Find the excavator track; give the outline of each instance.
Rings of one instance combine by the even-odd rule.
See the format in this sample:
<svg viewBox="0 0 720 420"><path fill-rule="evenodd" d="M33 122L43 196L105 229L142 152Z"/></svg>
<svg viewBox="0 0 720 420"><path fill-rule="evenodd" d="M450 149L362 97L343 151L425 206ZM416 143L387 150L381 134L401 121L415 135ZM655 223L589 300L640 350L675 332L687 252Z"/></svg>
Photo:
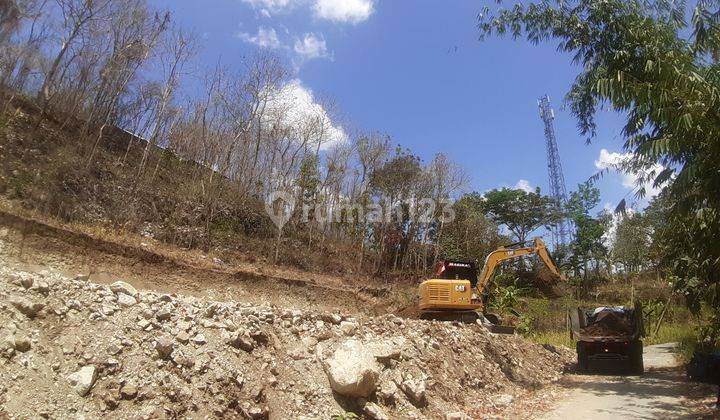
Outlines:
<svg viewBox="0 0 720 420"><path fill-rule="evenodd" d="M484 318L485 322L481 322L482 325L491 332L501 334L514 334L516 328L508 326L497 325L497 317L492 314L488 314L484 317L479 313L475 311L423 311L420 315L420 319L427 320L432 320L446 322L450 322L454 321L468 324L472 324Z"/></svg>

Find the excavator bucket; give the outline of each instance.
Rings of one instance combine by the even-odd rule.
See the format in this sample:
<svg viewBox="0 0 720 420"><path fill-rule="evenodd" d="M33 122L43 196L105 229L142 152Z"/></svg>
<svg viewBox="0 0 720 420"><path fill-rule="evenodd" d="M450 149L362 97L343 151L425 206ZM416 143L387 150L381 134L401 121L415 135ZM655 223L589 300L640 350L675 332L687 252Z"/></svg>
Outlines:
<svg viewBox="0 0 720 420"><path fill-rule="evenodd" d="M566 293L562 286L568 283L561 275L554 273L546 267L541 265L535 270L533 278L533 283L541 293L549 298L558 298L564 296Z"/></svg>

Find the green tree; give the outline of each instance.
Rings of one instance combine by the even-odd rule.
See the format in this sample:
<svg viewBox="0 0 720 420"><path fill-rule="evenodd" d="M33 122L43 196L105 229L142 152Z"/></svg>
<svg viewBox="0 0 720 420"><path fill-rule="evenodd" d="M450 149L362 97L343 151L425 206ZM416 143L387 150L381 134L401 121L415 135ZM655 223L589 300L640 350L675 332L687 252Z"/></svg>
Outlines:
<svg viewBox="0 0 720 420"><path fill-rule="evenodd" d="M297 181L297 185L300 189L300 197L303 202L312 202L318 192L318 188L320 185L320 178L319 161L317 155L307 155L301 162Z"/></svg>
<svg viewBox="0 0 720 420"><path fill-rule="evenodd" d="M576 274L582 272L585 287L588 286L589 263L594 262L596 277L599 271L600 263L607 256L607 249L603 242L603 237L606 231L607 220L602 214L598 217L592 217L590 213L600 203L600 193L599 189L587 183L579 184L577 190L571 193L566 206L567 212L575 227L575 233L570 247L572 255L569 261Z"/></svg>
<svg viewBox="0 0 720 420"><path fill-rule="evenodd" d="M558 211L554 200L550 197L541 195L539 188L534 192L528 192L521 189L512 189L505 188L488 191L484 194L483 209L491 220L500 225L504 225L521 242L525 241L530 234L542 226L549 226L555 224L562 216Z"/></svg>
<svg viewBox="0 0 720 420"><path fill-rule="evenodd" d="M687 2L664 0L595 0L545 2L522 4L490 13L486 8L479 16L481 37L507 34L525 38L534 43L553 39L559 42L559 50L570 54L580 70L566 98L570 110L576 115L581 133L592 139L596 133L595 114L599 107L607 106L626 115L624 147L632 156L621 168L638 173L641 185L651 181L657 187L669 182L665 222L657 236L664 242L663 267L674 277L676 289L684 293L691 307L697 309L703 301L713 310L712 320L717 324L720 318L720 172L716 169L720 151L720 67L717 62L720 49L720 27L718 23L719 1L697 1L689 12ZM638 195L644 195L644 188L639 186Z"/></svg>
<svg viewBox="0 0 720 420"><path fill-rule="evenodd" d="M622 265L626 273L636 273L648 266L652 261L650 254L652 228L649 224L649 219L644 213L629 213L619 221L616 228L612 251L612 255L613 261Z"/></svg>
<svg viewBox="0 0 720 420"><path fill-rule="evenodd" d="M455 218L446 225L443 235L440 239L440 255L446 258L478 260L482 262L487 254L508 240L498 234L498 226L486 217L483 210L483 198L475 192L463 196L454 203Z"/></svg>
<svg viewBox="0 0 720 420"><path fill-rule="evenodd" d="M371 174L370 181L370 186L376 200L376 204L382 208L383 215L382 220L376 222L374 228L374 235L379 254L377 270L381 270L384 265L390 265L395 269L403 260L416 231L414 227L410 227L411 220L408 202L415 197L417 191L423 184L423 172L420 158L408 152L398 148L395 156Z"/></svg>

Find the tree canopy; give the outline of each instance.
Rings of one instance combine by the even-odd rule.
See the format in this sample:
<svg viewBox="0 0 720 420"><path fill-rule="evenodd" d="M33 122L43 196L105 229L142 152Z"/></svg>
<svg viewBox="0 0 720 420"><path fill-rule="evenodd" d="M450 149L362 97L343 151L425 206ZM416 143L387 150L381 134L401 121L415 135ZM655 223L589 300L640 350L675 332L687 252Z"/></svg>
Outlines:
<svg viewBox="0 0 720 420"><path fill-rule="evenodd" d="M528 192L521 189L512 189L505 188L488 191L484 194L483 207L488 216L497 224L506 226L515 236L518 241L525 241L530 234L541 227L557 223L561 215L557 208L555 201L550 197L541 195L539 189L533 192Z"/></svg>
<svg viewBox="0 0 720 420"><path fill-rule="evenodd" d="M692 300L702 300L714 309L716 322L720 308L720 175L717 164L720 153L720 69L717 56L720 50L719 1L697 1L691 11L686 1L594 0L541 2L516 5L491 12L487 9L478 17L481 37L508 34L516 38L523 37L534 43L552 40L558 42L558 50L571 54L581 70L572 84L566 97L567 106L577 118L579 131L590 141L596 134L595 113L603 106L625 114L624 149L632 154L621 169L639 174L638 196L644 196L646 183L661 186L667 184L666 222L658 236L666 243L662 264L675 279L676 287Z"/></svg>

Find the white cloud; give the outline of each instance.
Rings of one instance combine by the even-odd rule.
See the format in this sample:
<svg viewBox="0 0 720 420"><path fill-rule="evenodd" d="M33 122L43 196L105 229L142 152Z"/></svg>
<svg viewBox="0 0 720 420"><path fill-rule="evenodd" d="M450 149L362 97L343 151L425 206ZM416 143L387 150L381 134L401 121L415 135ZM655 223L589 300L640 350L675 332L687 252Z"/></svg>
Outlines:
<svg viewBox="0 0 720 420"><path fill-rule="evenodd" d="M351 23L355 24L367 20L374 11L374 0L316 0L313 7L314 11L316 17L336 22L347 23Z"/></svg>
<svg viewBox="0 0 720 420"><path fill-rule="evenodd" d="M536 190L531 186L529 181L524 179L521 179L515 184L514 189L520 189L526 192L533 192Z"/></svg>
<svg viewBox="0 0 720 420"><path fill-rule="evenodd" d="M283 114L282 120L284 125L296 129L303 127L310 121L321 124L324 129L321 141L321 149L327 149L334 145L347 141L348 136L343 127L333 121L327 111L321 104L317 102L312 91L304 86L301 81L297 79L293 79L280 89L269 103L268 107L271 111L276 110Z"/></svg>
<svg viewBox="0 0 720 420"><path fill-rule="evenodd" d="M625 214L619 213L614 213L615 206L608 202L606 202L603 208L604 212L610 214L612 218L610 225L607 230L602 237L604 244L611 249L614 245L616 237L617 229L621 221L626 217L632 217L636 212L632 207L626 207Z"/></svg>
<svg viewBox="0 0 720 420"><path fill-rule="evenodd" d="M609 169L621 172L622 179L621 180L623 186L627 189L635 189L643 186L645 189L645 197L649 199L659 194L663 187L654 187L652 181L643 185L637 185L642 174L625 172L620 169L620 165L632 158L632 153L626 153L611 152L603 148L600 152L598 159L594 163L596 168L602 170ZM657 175L665 168L659 164L655 164L647 170L653 172Z"/></svg>
<svg viewBox="0 0 720 420"><path fill-rule="evenodd" d="M241 0L245 3L248 4L265 16L270 17L271 13L275 13L292 7L299 1L295 0Z"/></svg>
<svg viewBox="0 0 720 420"><path fill-rule="evenodd" d="M296 39L294 46L294 51L304 60L316 58L327 57L328 55L326 43L322 36L319 37L312 33L306 33L302 40Z"/></svg>
<svg viewBox="0 0 720 420"><path fill-rule="evenodd" d="M274 13L282 12L293 9L299 6L312 6L313 13L316 18L327 20L338 23L347 23L356 24L365 21L371 16L374 11L374 4L375 0L241 0L256 10L262 15L268 18Z"/></svg>
<svg viewBox="0 0 720 420"><path fill-rule="evenodd" d="M258 46L262 48L278 49L283 46L278 37L274 28L267 28L260 26L256 35L243 32L239 32L235 35L244 41Z"/></svg>

